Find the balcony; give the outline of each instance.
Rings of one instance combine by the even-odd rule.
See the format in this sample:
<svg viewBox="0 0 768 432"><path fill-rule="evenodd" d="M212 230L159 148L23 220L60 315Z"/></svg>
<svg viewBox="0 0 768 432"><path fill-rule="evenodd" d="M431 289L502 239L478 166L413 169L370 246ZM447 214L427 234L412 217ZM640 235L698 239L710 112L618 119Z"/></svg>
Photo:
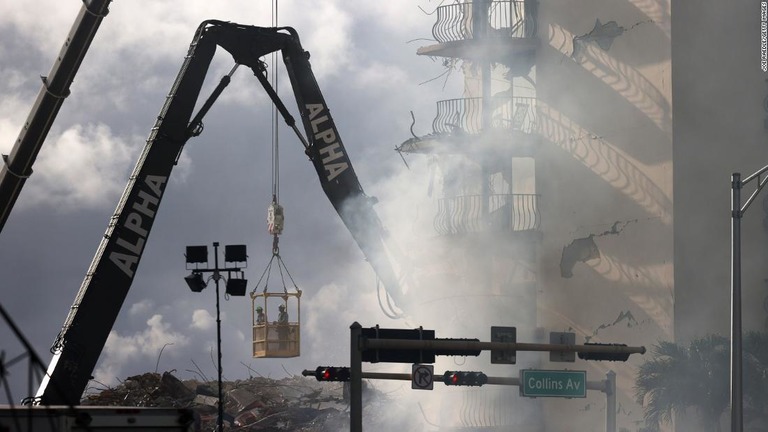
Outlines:
<svg viewBox="0 0 768 432"><path fill-rule="evenodd" d="M438 204L438 211L434 221L434 226L437 232L442 235L451 235L488 232L495 233L505 233L538 231L540 227L540 215L538 209L538 194L495 194L487 196L487 211L484 216L483 206L486 201L481 194L439 199Z"/></svg>
<svg viewBox="0 0 768 432"><path fill-rule="evenodd" d="M515 0L513 1L495 1L489 2L487 25L480 29L474 29L473 10L480 7L470 2L445 5L437 8L437 19L432 29L432 34L438 44L419 48L417 54L422 55L469 59L504 63L512 69L522 71L528 71L533 61L533 55L538 44L537 33L536 0ZM513 63L521 63L518 67L513 68Z"/></svg>
<svg viewBox="0 0 768 432"><path fill-rule="evenodd" d="M432 124L434 134L462 133L471 134L481 134L483 121L482 110L483 98L462 98L437 101L437 114ZM529 97L495 97L490 100L491 120L491 128L530 133L534 130L536 118L535 104L537 99Z"/></svg>
<svg viewBox="0 0 768 432"><path fill-rule="evenodd" d="M490 129L483 134L483 98L462 98L437 101L437 113L432 122L433 133L423 137L409 139L396 149L401 152L410 153L464 153L470 150L476 152L486 147L497 151L501 149L515 157L529 157L533 155L537 144L537 119L536 98L526 97L493 97L489 105L491 112Z"/></svg>
<svg viewBox="0 0 768 432"><path fill-rule="evenodd" d="M531 38L536 37L536 21L532 8L525 4L530 2L514 0L516 1L493 1L490 6L487 38ZM474 39L472 13L473 3L458 3L437 7L437 20L432 29L433 38L440 43Z"/></svg>

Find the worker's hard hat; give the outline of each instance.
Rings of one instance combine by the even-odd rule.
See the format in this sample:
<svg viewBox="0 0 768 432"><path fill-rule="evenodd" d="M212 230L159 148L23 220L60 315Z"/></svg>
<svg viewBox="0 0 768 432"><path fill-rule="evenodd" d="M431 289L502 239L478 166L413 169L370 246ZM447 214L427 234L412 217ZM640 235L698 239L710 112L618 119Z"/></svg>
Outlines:
<svg viewBox="0 0 768 432"><path fill-rule="evenodd" d="M279 309L285 309L285 305L281 305L283 304L279 305Z"/></svg>
<svg viewBox="0 0 768 432"><path fill-rule="evenodd" d="M261 306L257 306L256 309L257 312L261 312L263 310Z"/></svg>

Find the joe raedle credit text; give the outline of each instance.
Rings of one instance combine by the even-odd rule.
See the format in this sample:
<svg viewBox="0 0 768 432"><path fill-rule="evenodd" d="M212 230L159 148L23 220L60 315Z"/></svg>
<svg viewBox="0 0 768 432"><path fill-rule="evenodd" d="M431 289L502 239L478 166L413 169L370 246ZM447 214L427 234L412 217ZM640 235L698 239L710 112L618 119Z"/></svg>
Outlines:
<svg viewBox="0 0 768 432"><path fill-rule="evenodd" d="M760 58L761 70L764 72L768 72L768 1L760 1Z"/></svg>

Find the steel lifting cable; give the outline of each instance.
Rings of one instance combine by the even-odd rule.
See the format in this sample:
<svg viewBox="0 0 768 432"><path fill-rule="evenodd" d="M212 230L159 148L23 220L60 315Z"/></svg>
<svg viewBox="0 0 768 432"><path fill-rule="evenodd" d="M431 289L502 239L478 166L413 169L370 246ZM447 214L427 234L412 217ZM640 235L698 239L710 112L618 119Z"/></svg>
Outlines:
<svg viewBox="0 0 768 432"><path fill-rule="evenodd" d="M264 286L263 291L264 293L268 292L268 286L273 264L276 257L277 261L278 270L280 274L282 284L283 292L287 294L287 288L285 282L285 275L287 275L295 290L298 291L298 287L284 262L279 254L273 253L273 254L268 264L256 284L253 293L261 284L262 280L264 280ZM286 274L282 274L284 270Z"/></svg>
<svg viewBox="0 0 768 432"><path fill-rule="evenodd" d="M279 201L279 131L278 126L279 112L277 106L273 105L272 114L272 183L273 202L278 203ZM271 53L273 70L272 77L272 86L276 93L278 90L278 75L277 71L278 53L276 50ZM272 26L277 28L278 20L278 0L273 0L272 5Z"/></svg>
<svg viewBox="0 0 768 432"><path fill-rule="evenodd" d="M253 290L254 293L266 276L266 280L265 280L263 292L266 293L268 289L269 279L271 274L271 270L272 264L276 255L273 255L270 260L267 266L260 277L255 286Z"/></svg>
<svg viewBox="0 0 768 432"><path fill-rule="evenodd" d="M293 288L297 291L299 291L298 287L295 282L287 268L287 267L280 256L279 255L277 256L278 260L278 267L280 270L281 278L283 282L284 293L288 293L285 287L285 280L282 271L285 270L285 272L293 285Z"/></svg>
<svg viewBox="0 0 768 432"><path fill-rule="evenodd" d="M272 208L269 210L275 212L279 207L279 168L279 112L277 106L273 106L271 117L272 143ZM278 52L274 50L271 54L273 72L271 77L272 81L272 86L277 94L279 84L278 79L277 65L278 61ZM273 255L279 255L279 235L282 230L280 225L273 233ZM272 27L277 27L278 21L278 0L271 1L272 11ZM272 231L272 225L269 230Z"/></svg>
<svg viewBox="0 0 768 432"><path fill-rule="evenodd" d="M282 231L283 223L283 217L282 208L279 204L279 185L280 181L279 168L279 109L274 105L271 114L271 132L272 140L271 144L272 158L272 201L268 214L268 231L273 235L272 256L256 285L253 291L254 293L264 279L263 293L267 293L273 264L276 257L282 285L283 292L287 294L287 290L283 269L288 276L294 288L298 291L298 287L289 272L279 253L279 236ZM279 59L277 51L271 53L273 71L271 79L271 84L277 93L278 87L278 81L277 64ZM278 0L272 0L272 26L277 28L278 6Z"/></svg>

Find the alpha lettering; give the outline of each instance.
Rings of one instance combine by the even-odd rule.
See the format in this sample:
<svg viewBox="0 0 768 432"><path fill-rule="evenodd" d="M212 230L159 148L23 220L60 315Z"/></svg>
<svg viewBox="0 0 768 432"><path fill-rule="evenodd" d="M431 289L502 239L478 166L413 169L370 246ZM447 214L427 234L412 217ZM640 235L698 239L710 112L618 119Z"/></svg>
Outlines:
<svg viewBox="0 0 768 432"><path fill-rule="evenodd" d="M121 226L116 227L115 231L121 236L115 241L115 246L123 249L111 252L109 259L124 273L129 277L133 277L149 232L149 228L152 223L161 197L163 193L163 188L168 176L147 175L142 185L146 189L140 189L130 207L132 211L125 218ZM133 241L126 239L126 235L129 231L135 234Z"/></svg>
<svg viewBox="0 0 768 432"><path fill-rule="evenodd" d="M167 180L167 176L147 175L145 179L145 184L150 187L150 188L158 198L162 196L162 188Z"/></svg>
<svg viewBox="0 0 768 432"><path fill-rule="evenodd" d="M154 210L150 209L149 205L157 206L159 199L156 197L151 196L145 191L141 190L137 196L137 201L133 204L132 208L147 216L154 217Z"/></svg>
<svg viewBox="0 0 768 432"><path fill-rule="evenodd" d="M322 163L326 164L344 156L342 152L336 150L341 146L337 143L334 143L323 148L319 151L321 155L328 155L322 159Z"/></svg>
<svg viewBox="0 0 768 432"><path fill-rule="evenodd" d="M133 231L142 237L147 237L147 230L141 227L142 221L142 217L138 213L134 212L130 214L126 219L125 226L132 231Z"/></svg>
<svg viewBox="0 0 768 432"><path fill-rule="evenodd" d="M313 119L310 121L314 134L318 134L320 130L320 125L328 120L328 117L324 115L318 118Z"/></svg>
<svg viewBox="0 0 768 432"><path fill-rule="evenodd" d="M328 180L330 181L339 175L348 168L348 163L336 163L334 164L328 164L324 165L328 173Z"/></svg>
<svg viewBox="0 0 768 432"><path fill-rule="evenodd" d="M325 108L322 104L307 104L306 107L307 108L309 112L309 116L310 120L314 119L317 115L319 113Z"/></svg>
<svg viewBox="0 0 768 432"><path fill-rule="evenodd" d="M120 238L116 241L116 245L122 247L137 256L139 256L144 248L145 238L141 237L138 237L135 244L130 243L124 239Z"/></svg>
<svg viewBox="0 0 768 432"><path fill-rule="evenodd" d="M110 260L119 268L126 274L130 277L132 277L134 272L134 267L138 262L138 257L133 255L126 254L114 252L110 254Z"/></svg>
<svg viewBox="0 0 768 432"><path fill-rule="evenodd" d="M315 141L317 142L321 141L327 145L319 150L320 155L323 156L322 162L327 174L327 181L331 181L350 167L344 160L345 156L341 144L338 140L336 133L329 121L328 115L319 115L327 109L323 104L307 104L306 107L308 114ZM341 159L341 161L336 160Z"/></svg>
<svg viewBox="0 0 768 432"><path fill-rule="evenodd" d="M315 139L318 140L322 139L326 144L336 144L337 147L339 143L335 143L336 139L336 137L335 132L331 129L327 129L327 130L320 132L315 135Z"/></svg>

